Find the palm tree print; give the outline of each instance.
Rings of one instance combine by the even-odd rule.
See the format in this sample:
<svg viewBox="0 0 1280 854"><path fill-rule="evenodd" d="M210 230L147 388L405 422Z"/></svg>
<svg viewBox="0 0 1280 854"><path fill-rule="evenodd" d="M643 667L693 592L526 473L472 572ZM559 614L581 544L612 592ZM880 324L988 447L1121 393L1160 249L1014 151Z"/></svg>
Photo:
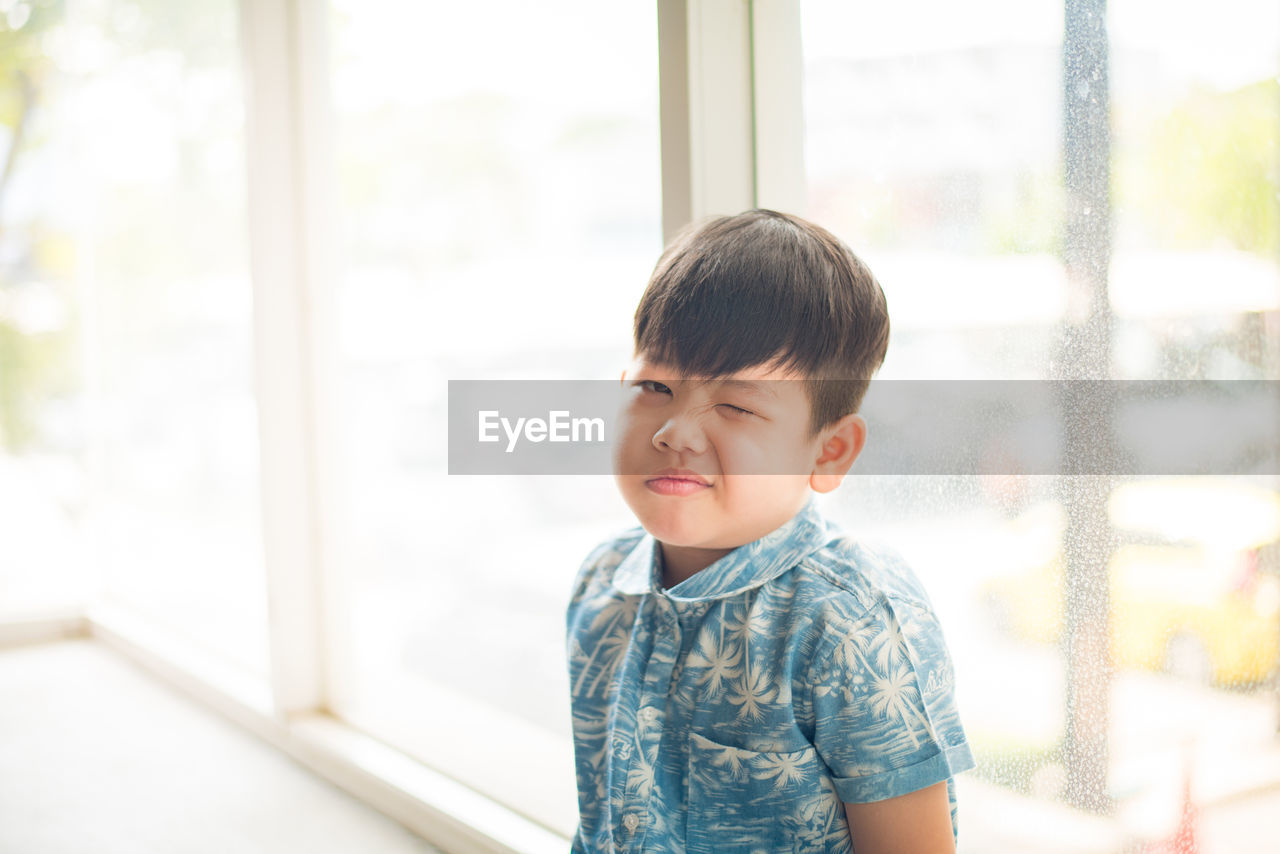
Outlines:
<svg viewBox="0 0 1280 854"><path fill-rule="evenodd" d="M873 671L864 650L881 640L882 631L878 624L863 620L855 624L846 622L841 625L841 638L835 649L835 663L841 672L857 669L865 671Z"/></svg>
<svg viewBox="0 0 1280 854"><path fill-rule="evenodd" d="M744 646L748 645L752 639L765 637L768 633L768 627L767 618L761 612L762 599L757 599L753 604L734 609L725 609L728 614L725 618L723 624L726 631L732 635L736 635Z"/></svg>
<svg viewBox="0 0 1280 854"><path fill-rule="evenodd" d="M774 780L774 789L782 789L789 784L802 782L807 778L806 763L806 752L760 754L752 763L752 775L767 781Z"/></svg>
<svg viewBox="0 0 1280 854"><path fill-rule="evenodd" d="M704 627L699 634L696 647L688 656L686 667L703 669L704 673L699 677L698 684L706 686L707 694L711 697L717 696L722 692L724 680L736 678L741 671L737 666L742 654L733 644L724 642L722 630L719 637Z"/></svg>
<svg viewBox="0 0 1280 854"><path fill-rule="evenodd" d="M604 676L607 685L607 677L611 675L628 643L637 607L638 601L630 597L619 600L611 600L595 615L590 624L586 637L600 637L599 630L606 634L594 644L591 651L579 666L578 678L573 685L572 691L575 696L582 692L587 677L599 657L603 655L608 664L598 669L596 675L587 690L588 695L593 695ZM573 642L580 655L583 650L581 642L575 637Z"/></svg>
<svg viewBox="0 0 1280 854"><path fill-rule="evenodd" d="M873 683L873 690L870 700L873 712L886 718L892 716L897 718L916 747L920 743L916 735L918 722L926 732L931 729L930 721L919 710L920 697L915 672L906 666L901 666L889 674L876 677Z"/></svg>
<svg viewBox="0 0 1280 854"><path fill-rule="evenodd" d="M633 760L627 773L627 792L640 799L649 799L655 780L655 770L653 765L640 750L633 753Z"/></svg>
<svg viewBox="0 0 1280 854"><path fill-rule="evenodd" d="M748 778L748 769L746 761L751 759L755 754L750 751L743 750L733 747L716 745L715 757L712 761L713 766L725 769L732 779L744 781Z"/></svg>
<svg viewBox="0 0 1280 854"><path fill-rule="evenodd" d="M824 777L819 792L808 797L799 803L793 813L783 818L783 825L793 840L793 850L797 852L803 851L828 850L843 852L852 850L843 808L829 779Z"/></svg>
<svg viewBox="0 0 1280 854"><path fill-rule="evenodd" d="M907 639L910 633L909 628L897 619L897 615L892 615L882 628L879 636L876 640L876 662L880 670L887 670L894 661L905 656L907 651Z"/></svg>
<svg viewBox="0 0 1280 854"><path fill-rule="evenodd" d="M737 717L758 721L764 717L762 706L772 701L777 692L773 681L764 668L748 664L744 668L739 680L737 689L729 694L728 701L732 704L740 707Z"/></svg>

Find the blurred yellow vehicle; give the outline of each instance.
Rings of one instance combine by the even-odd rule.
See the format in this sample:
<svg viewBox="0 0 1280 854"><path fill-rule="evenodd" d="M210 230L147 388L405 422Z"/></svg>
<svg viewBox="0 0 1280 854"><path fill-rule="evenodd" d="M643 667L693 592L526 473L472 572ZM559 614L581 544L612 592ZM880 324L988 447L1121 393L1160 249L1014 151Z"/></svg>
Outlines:
<svg viewBox="0 0 1280 854"><path fill-rule="evenodd" d="M1160 670L1205 683L1244 685L1262 683L1275 673L1280 653L1280 496L1272 489L1222 478L1196 477L1135 481L1115 488L1107 508L1117 542L1109 564L1111 653L1115 666ZM1010 523L1003 552L1009 571L984 584L983 594L999 625L1018 638L1056 643L1063 625L1063 539L1067 518L1062 506L1049 501L1032 508Z"/></svg>

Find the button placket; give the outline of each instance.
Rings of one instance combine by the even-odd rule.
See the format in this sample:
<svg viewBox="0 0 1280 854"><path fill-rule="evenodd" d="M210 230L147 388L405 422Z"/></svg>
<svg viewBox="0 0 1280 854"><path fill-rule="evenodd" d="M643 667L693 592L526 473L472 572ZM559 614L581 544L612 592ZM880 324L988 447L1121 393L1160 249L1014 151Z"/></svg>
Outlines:
<svg viewBox="0 0 1280 854"><path fill-rule="evenodd" d="M670 602L659 595L647 601L645 613L651 633L652 645L640 688L635 719L635 750L627 750L632 768L636 762L644 763L650 775L657 775L661 759L658 754L663 730L662 721L670 680L679 648L679 628ZM631 846L641 844L646 815L657 781L650 778L646 787L646 775L628 773L621 826Z"/></svg>
<svg viewBox="0 0 1280 854"><path fill-rule="evenodd" d="M632 821L639 827L639 819L635 813L636 808L645 806L638 797L637 785L644 776L635 774L636 764L646 762L640 747L640 720L638 712L645 704L645 687L642 679L631 691L621 691L617 699L618 703L634 703L638 713L628 721L626 715L616 714L612 725L613 757L611 783L621 802L614 816L620 815L621 820L613 829L614 844L620 850L630 850L637 840L633 835L634 827L629 826ZM650 668L654 650L653 642L654 608L650 597L646 597L639 602L632 638L632 653L624 663L644 674Z"/></svg>
<svg viewBox="0 0 1280 854"><path fill-rule="evenodd" d="M680 630L673 603L664 596L655 597L657 626L655 632L653 651L641 701L642 706L638 714L638 723L645 743L656 748L662 728L659 724L667 703L671 678L680 647Z"/></svg>

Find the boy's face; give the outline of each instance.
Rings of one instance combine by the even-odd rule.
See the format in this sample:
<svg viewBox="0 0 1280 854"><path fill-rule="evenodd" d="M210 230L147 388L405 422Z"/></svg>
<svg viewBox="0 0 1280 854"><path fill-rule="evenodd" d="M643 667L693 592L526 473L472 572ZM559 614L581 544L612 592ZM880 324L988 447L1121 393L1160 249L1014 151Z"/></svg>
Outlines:
<svg viewBox="0 0 1280 854"><path fill-rule="evenodd" d="M665 546L726 551L754 541L785 523L803 506L811 487L823 491L834 488L861 446L861 419L851 415L841 422L856 421L857 445L834 481L822 474L830 464L832 429L810 435L810 403L805 382L778 368L755 367L724 378L704 379L687 377L668 366L637 356L623 374L624 404L614 456L615 476L623 497L646 530Z"/></svg>

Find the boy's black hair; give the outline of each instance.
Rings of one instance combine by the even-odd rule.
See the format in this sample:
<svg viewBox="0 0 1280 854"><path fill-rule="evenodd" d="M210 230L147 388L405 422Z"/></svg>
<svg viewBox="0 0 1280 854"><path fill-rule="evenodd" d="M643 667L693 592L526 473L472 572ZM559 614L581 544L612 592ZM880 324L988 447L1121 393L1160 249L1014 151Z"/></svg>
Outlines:
<svg viewBox="0 0 1280 854"><path fill-rule="evenodd" d="M769 365L791 369L810 381L811 432L815 433L858 408L872 375L885 359L890 324L884 292L866 265L841 241L825 229L798 217L758 208L733 216L721 216L686 229L663 251L636 311L634 325L635 352L694 376L719 377L756 366Z"/></svg>

